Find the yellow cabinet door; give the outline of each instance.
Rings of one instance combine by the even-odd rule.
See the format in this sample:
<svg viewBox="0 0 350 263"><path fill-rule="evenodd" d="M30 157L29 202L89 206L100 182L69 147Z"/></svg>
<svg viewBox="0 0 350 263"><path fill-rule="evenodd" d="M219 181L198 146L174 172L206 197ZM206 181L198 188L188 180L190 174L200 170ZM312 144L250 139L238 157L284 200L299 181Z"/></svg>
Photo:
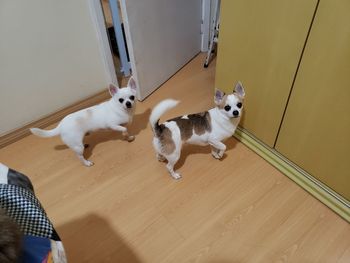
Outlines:
<svg viewBox="0 0 350 263"><path fill-rule="evenodd" d="M270 146L274 145L298 64L312 19L317 4L317 0L268 0L264 1L242 0L221 0L221 7L220 30L219 36L216 80L215 87L227 92L232 92L235 82L241 80L246 90L245 110L242 120L241 125L261 140Z"/></svg>
<svg viewBox="0 0 350 263"><path fill-rule="evenodd" d="M322 0L319 5L296 79L277 142L276 149L282 154L348 200L350 200L350 17L349 13L350 7L350 0Z"/></svg>

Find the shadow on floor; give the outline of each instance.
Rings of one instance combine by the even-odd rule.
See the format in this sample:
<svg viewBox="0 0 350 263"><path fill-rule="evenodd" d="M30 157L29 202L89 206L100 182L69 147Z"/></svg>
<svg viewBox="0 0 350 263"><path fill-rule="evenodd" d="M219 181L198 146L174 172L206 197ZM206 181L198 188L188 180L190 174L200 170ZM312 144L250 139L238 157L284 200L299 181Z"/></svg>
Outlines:
<svg viewBox="0 0 350 263"><path fill-rule="evenodd" d="M63 242L67 254L68 262L110 262L141 263L141 261L118 233L112 228L107 220L95 214L91 214L63 225L56 228Z"/></svg>

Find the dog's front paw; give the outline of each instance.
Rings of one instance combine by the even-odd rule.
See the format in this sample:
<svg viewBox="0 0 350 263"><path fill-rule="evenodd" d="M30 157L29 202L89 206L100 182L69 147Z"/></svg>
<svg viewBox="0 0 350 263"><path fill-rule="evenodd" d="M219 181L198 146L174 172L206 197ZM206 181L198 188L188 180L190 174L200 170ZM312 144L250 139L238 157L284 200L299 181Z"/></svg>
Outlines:
<svg viewBox="0 0 350 263"><path fill-rule="evenodd" d="M215 150L212 151L212 155L215 159L219 159L223 156L220 156L219 152Z"/></svg>
<svg viewBox="0 0 350 263"><path fill-rule="evenodd" d="M213 150L212 152L212 156L216 159L221 159L223 157L224 153L224 151Z"/></svg>
<svg viewBox="0 0 350 263"><path fill-rule="evenodd" d="M182 178L182 176L178 173L175 172L170 175L176 180L178 180Z"/></svg>
<svg viewBox="0 0 350 263"><path fill-rule="evenodd" d="M125 138L127 139L126 140L129 142L131 142L135 140L135 136L129 136Z"/></svg>
<svg viewBox="0 0 350 263"><path fill-rule="evenodd" d="M94 165L94 163L88 160L84 160L84 165L88 167L90 167Z"/></svg>

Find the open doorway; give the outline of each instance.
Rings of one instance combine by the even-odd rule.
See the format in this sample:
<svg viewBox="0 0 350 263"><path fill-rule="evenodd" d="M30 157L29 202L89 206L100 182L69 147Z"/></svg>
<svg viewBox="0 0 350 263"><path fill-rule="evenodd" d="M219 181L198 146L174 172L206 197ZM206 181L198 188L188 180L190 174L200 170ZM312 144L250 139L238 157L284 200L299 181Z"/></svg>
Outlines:
<svg viewBox="0 0 350 263"><path fill-rule="evenodd" d="M106 67L107 77L114 83L122 83L126 76L131 75L131 70L137 86L137 99L142 101L147 97L201 51L202 13L202 0L176 0L154 0L150 1L130 0L89 0L93 18L95 22L103 60ZM119 55L114 57L114 64L111 52L113 47L112 38L108 39L107 33L113 23ZM125 37L128 46L129 62L125 44ZM123 48L126 56L122 55ZM116 74L121 82L117 81Z"/></svg>
<svg viewBox="0 0 350 263"><path fill-rule="evenodd" d="M130 61L125 34L123 19L119 1L100 0L104 17L105 24L113 59L114 65L119 86L125 86L131 73L130 65Z"/></svg>

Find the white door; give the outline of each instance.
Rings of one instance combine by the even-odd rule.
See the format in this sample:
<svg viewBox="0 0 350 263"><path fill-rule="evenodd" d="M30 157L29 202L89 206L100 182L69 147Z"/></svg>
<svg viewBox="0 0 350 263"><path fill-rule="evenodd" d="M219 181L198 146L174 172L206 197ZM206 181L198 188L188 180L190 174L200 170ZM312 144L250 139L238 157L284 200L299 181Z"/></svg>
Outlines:
<svg viewBox="0 0 350 263"><path fill-rule="evenodd" d="M143 100L174 74L201 50L201 15L202 11L201 0L121 0L122 13L131 63L132 71L137 83L138 89L138 99Z"/></svg>

